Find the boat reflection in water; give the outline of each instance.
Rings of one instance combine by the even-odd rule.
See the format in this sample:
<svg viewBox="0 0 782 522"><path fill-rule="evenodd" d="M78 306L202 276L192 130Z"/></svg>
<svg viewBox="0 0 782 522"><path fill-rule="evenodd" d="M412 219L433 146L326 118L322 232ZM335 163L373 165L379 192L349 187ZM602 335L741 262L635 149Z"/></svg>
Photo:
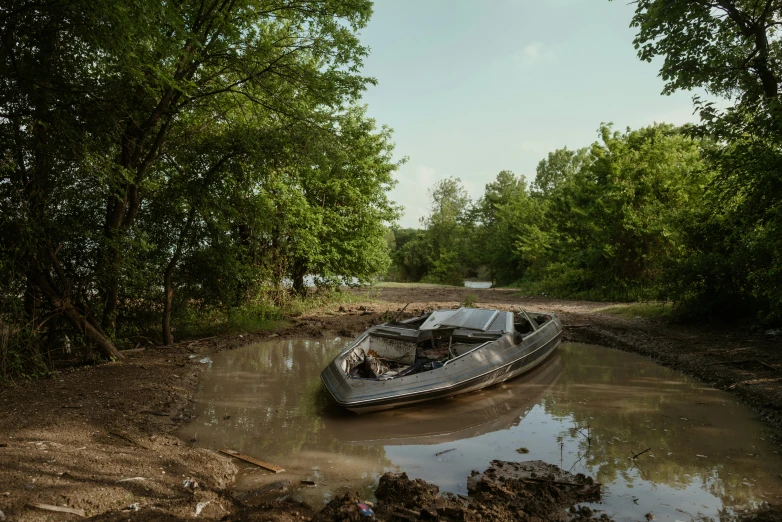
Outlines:
<svg viewBox="0 0 782 522"><path fill-rule="evenodd" d="M377 412L362 417L347 413L335 406L328 408L322 416L328 432L341 441L352 444L391 445L413 445L436 444L469 438L517 425L525 415L559 379L563 368L562 357L556 351L547 360L534 370L520 377L483 390L455 397L433 401L400 409Z"/></svg>

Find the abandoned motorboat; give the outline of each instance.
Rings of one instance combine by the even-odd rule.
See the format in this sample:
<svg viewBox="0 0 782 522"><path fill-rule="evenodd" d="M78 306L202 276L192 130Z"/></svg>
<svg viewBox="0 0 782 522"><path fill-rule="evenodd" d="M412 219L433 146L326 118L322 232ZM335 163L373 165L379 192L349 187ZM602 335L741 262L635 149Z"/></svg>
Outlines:
<svg viewBox="0 0 782 522"><path fill-rule="evenodd" d="M324 385L338 404L347 409L359 413L381 410L429 400L448 397L484 388L530 371L544 361L559 346L563 327L555 314L521 311L517 313L475 308L460 308L451 310L439 310L403 321L383 323L369 328L331 362L320 375Z"/></svg>

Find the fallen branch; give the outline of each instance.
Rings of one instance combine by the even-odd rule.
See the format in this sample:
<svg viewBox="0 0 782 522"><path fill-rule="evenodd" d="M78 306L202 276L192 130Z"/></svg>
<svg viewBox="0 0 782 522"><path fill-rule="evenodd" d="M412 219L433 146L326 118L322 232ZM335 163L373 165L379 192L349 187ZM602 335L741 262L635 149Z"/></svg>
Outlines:
<svg viewBox="0 0 782 522"><path fill-rule="evenodd" d="M455 448L451 448L446 450L445 450L435 453L435 456L439 456L449 452L454 451L457 449Z"/></svg>
<svg viewBox="0 0 782 522"><path fill-rule="evenodd" d="M284 472L285 469L275 465L234 451L225 449L217 450L222 453L250 463L273 472L276 473Z"/></svg>
<svg viewBox="0 0 782 522"><path fill-rule="evenodd" d="M637 454L634 454L631 450L632 457L630 458L634 460L638 457L643 454L651 450L651 448L647 448L647 449Z"/></svg>
<svg viewBox="0 0 782 522"><path fill-rule="evenodd" d="M64 507L54 505L34 503L32 503L27 506L39 509L57 512L67 513L76 515L82 517L86 517L86 513L84 510L80 509Z"/></svg>

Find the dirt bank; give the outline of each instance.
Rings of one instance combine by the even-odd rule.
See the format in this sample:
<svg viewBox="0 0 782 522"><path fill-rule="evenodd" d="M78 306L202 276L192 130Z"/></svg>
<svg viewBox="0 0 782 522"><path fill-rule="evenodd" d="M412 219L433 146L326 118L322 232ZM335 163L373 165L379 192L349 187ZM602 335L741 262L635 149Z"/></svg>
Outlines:
<svg viewBox="0 0 782 522"><path fill-rule="evenodd" d="M236 463L213 451L195 448L169 434L182 420L182 410L195 393L204 355L274 336L353 336L372 324L389 319L407 304L405 315L458 305L469 295L477 297L477 305L509 309L519 306L558 313L566 326L566 339L606 345L642 354L736 395L770 425L782 427L782 342L739 325L678 325L638 318L623 318L596 311L606 303L521 298L514 290L435 288L373 288L354 291L361 303L324 308L290 320L290 325L274 333L260 332L183 343L173 348L152 348L130 354L126 361L62 372L49 379L0 387L0 508L9 520L74 520L74 515L46 511L29 505L48 504L79 509L102 520L128 519L139 520L191 519L198 510L200 519L218 520L228 515L238 521L248 511L226 492L236 472ZM275 510L264 516L301 521L314 515L310 509L294 502L275 503Z"/></svg>

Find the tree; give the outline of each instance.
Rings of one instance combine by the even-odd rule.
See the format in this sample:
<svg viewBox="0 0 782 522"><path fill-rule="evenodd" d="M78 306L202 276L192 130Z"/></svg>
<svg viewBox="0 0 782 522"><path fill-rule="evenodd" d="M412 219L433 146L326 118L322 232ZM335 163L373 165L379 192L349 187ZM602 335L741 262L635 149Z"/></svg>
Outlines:
<svg viewBox="0 0 782 522"><path fill-rule="evenodd" d="M529 212L534 204L529 197L524 179L508 171L501 171L494 181L486 185L484 195L477 203L475 209L476 219L479 225L476 235L476 250L480 255L480 262L489 268L490 276L494 284L509 284L521 278L524 270L515 251L515 243L523 228L531 224Z"/></svg>
<svg viewBox="0 0 782 522"><path fill-rule="evenodd" d="M539 162L536 171L536 177L531 187L531 191L536 194L547 196L558 187L568 180L579 171L582 167L587 165L591 159L588 148L584 148L573 151L565 147L549 153L547 157Z"/></svg>
<svg viewBox="0 0 782 522"><path fill-rule="evenodd" d="M429 191L431 206L431 214L423 219L432 253L432 265L424 279L430 282L462 286L463 282L465 261L474 246L470 240L471 224L469 217L471 201L459 178L450 177L437 182Z"/></svg>
<svg viewBox="0 0 782 522"><path fill-rule="evenodd" d="M736 315L735 304L740 302L744 313L759 313L762 321L778 322L782 312L782 293L776 291L782 284L782 214L778 211L782 205L782 109L779 86L782 70L782 49L778 29L782 5L778 1L698 0L687 2L669 2L661 0L643 0L637 3L633 24L639 30L635 41L640 58L648 61L657 56L665 57L660 75L666 80L666 94L682 89L703 88L710 94L723 97L729 104L725 110L718 110L714 103L695 98L703 123L696 131L713 137L719 145L707 149L707 158L718 173L707 193L708 205L691 216L698 221L687 227L688 246L685 257L673 263L670 286L673 297L690 304L692 311Z"/></svg>
<svg viewBox="0 0 782 522"><path fill-rule="evenodd" d="M42 4L24 0L11 0L0 7L0 159L0 227L4 229L0 250L14 270L4 274L5 294L23 291L29 304L25 321L40 322L42 309L65 318L107 357L121 358L112 339L117 333L117 316L132 298L124 290L139 284L149 231L140 229L139 218L171 177L179 175L174 163L163 167L162 159L186 139L196 139L222 121L224 128L244 118L316 125L320 115L334 113L355 100L369 80L358 73L366 49L358 42L357 31L366 24L372 11L370 1L340 2L273 0L260 1L159 3L150 1L102 3L56 0ZM164 247L174 268L183 254L178 245L189 234L187 209ZM200 165L199 172L209 172L210 165ZM187 203L176 197L171 205Z"/></svg>

